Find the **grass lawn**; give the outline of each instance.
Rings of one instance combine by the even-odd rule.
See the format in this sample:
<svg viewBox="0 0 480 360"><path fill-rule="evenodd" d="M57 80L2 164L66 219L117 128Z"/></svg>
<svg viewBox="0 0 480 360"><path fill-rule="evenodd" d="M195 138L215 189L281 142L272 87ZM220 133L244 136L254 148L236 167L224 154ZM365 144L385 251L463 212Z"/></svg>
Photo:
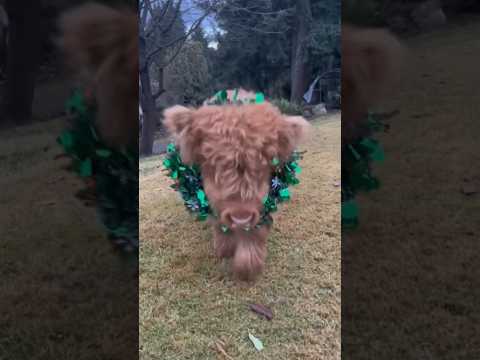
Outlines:
<svg viewBox="0 0 480 360"><path fill-rule="evenodd" d="M274 228L269 238L269 252L265 273L252 288L237 287L215 260L210 241L210 229L206 224L192 221L177 194L169 188L170 181L161 170L161 157L144 158L140 164L140 355L140 359L279 359L340 359L340 187L336 186L340 179L340 114L313 121L313 137L303 148L307 151L302 164L301 184L294 188L292 201L281 206L276 216ZM274 314L273 321L264 320L247 308L249 303L263 304L271 308ZM248 338L249 332L263 341L264 350L258 353Z"/></svg>

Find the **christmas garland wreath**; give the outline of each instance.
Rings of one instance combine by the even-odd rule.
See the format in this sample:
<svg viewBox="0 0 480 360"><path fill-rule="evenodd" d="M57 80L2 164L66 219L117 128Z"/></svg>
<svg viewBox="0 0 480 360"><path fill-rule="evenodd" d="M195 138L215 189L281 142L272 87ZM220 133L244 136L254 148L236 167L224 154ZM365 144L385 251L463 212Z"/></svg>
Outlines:
<svg viewBox="0 0 480 360"><path fill-rule="evenodd" d="M383 149L378 140L374 139L371 135L376 132L389 130L388 126L373 114L369 113L367 124L369 135L356 140L354 143L346 145L342 150L341 183L341 217L342 229L349 230L357 227L359 210L355 197L358 192L363 191L371 191L379 188L380 184L379 180L372 174L372 162L382 163L385 157Z"/></svg>
<svg viewBox="0 0 480 360"><path fill-rule="evenodd" d="M180 193L187 210L196 216L197 220L204 221L210 216L217 217L210 205L203 188L201 172L197 165L189 166L183 163L178 150L174 143L170 143L167 147L167 154L163 162L164 167L168 176L175 182L170 186ZM283 202L289 200L291 196L289 188L290 185L294 186L300 183L297 176L302 170L298 163L302 158L303 153L294 150L288 161L281 163L278 158L273 158L272 163L274 169L271 176L270 190L263 200L263 208L260 221L256 226L257 228L271 223L272 219L270 214L277 211L278 205ZM232 102L228 101L227 93L224 89L216 94L213 101L209 103L218 105L230 103L234 103L239 105L247 103L254 103L258 104L264 102L264 95L256 92L255 99L250 99L238 100L235 95L239 92L235 91ZM228 232L229 228L222 224L220 229L224 232ZM249 227L243 230L250 231Z"/></svg>
<svg viewBox="0 0 480 360"><path fill-rule="evenodd" d="M93 193L100 220L106 229L110 239L122 250L131 253L137 253L139 244L138 237L138 217L139 213L138 204L138 148L127 148L120 150L114 149L106 145L99 136L94 125L94 121L96 114L96 105L87 101L88 96L77 89L67 103L67 113L71 114L73 118L72 126L61 134L56 141L62 146L65 153L72 161L71 169L88 182Z"/></svg>

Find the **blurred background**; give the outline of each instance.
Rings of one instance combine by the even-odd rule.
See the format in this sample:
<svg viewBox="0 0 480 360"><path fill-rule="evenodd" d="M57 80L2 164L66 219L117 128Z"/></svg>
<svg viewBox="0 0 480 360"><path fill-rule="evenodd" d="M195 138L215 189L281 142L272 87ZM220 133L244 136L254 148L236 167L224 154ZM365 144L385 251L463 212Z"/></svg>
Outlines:
<svg viewBox="0 0 480 360"><path fill-rule="evenodd" d="M140 27L141 55L140 78L141 94L140 101L143 126L141 137L141 155L164 152L165 145L160 116L163 109L174 104L180 104L196 106L219 90L240 87L254 91L261 91L285 111L294 114L317 115L328 109L338 109L340 105L340 2L336 0L323 1L313 0L294 1L290 0L234 0L230 1L208 0L140 0Z"/></svg>
<svg viewBox="0 0 480 360"><path fill-rule="evenodd" d="M68 8L88 2L81 0L72 0L12 1L2 0L0 4L0 83L1 116L0 128L48 120L63 114L65 101L68 97L72 86L63 70L62 60L55 46L56 26L57 17L60 13ZM131 0L98 1L108 5L125 5L136 6L137 1Z"/></svg>
<svg viewBox="0 0 480 360"><path fill-rule="evenodd" d="M342 0L342 21L358 25L387 27L395 33L405 35L411 35L418 34L436 29L446 24L453 19L480 11L480 4L475 0Z"/></svg>

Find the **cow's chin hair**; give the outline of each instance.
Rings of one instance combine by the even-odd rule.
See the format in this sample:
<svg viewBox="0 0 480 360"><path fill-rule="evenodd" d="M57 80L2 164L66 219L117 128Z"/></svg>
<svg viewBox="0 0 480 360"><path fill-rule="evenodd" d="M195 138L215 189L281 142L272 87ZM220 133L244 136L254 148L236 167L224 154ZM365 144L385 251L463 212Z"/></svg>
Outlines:
<svg viewBox="0 0 480 360"><path fill-rule="evenodd" d="M235 230L231 230L227 233L222 232L219 221L213 221L214 229L213 243L215 255L220 259L229 259L231 262L231 268L235 279L242 281L251 282L255 281L264 270L267 253L267 238L271 228L271 224L266 224L258 228L253 228L249 232L241 229Z"/></svg>

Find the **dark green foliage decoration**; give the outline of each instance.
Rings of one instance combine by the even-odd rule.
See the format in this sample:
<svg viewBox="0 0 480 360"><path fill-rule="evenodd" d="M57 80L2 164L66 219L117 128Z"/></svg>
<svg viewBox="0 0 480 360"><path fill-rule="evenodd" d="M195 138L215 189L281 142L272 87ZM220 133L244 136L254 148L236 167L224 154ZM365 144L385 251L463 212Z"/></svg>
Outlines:
<svg viewBox="0 0 480 360"><path fill-rule="evenodd" d="M123 250L134 253L138 252L138 217L139 213L138 206L138 148L127 148L119 150L111 148L104 143L97 132L94 123L96 112L95 104L87 104L84 94L77 89L67 103L67 112L74 117L71 126L60 135L57 140L62 147L65 153L72 161L72 169L81 177L94 183L96 205L100 219L112 241Z"/></svg>
<svg viewBox="0 0 480 360"><path fill-rule="evenodd" d="M369 114L367 126L368 125L370 135L363 137L350 144L346 145L342 152L342 181L341 188L342 214L341 218L342 224L342 229L348 230L358 227L358 218L359 208L355 198L356 194L361 191L370 191L378 189L380 185L379 181L372 171L372 162L382 163L385 157L383 149L380 143L371 136L375 132L387 130L387 126L378 119L373 114Z"/></svg>
<svg viewBox="0 0 480 360"><path fill-rule="evenodd" d="M265 100L264 94L260 92L255 93L255 97L246 99L237 99L238 93L238 89L235 89L231 102L228 98L228 94L226 90L219 91L214 95L213 100L207 103L209 105L217 105L234 104L238 105L247 104L262 104Z"/></svg>
<svg viewBox="0 0 480 360"><path fill-rule="evenodd" d="M277 211L277 206L281 203L290 200L291 195L289 189L290 185L295 186L300 182L297 176L301 173L302 169L299 165L299 161L303 158L303 153L296 151L294 151L287 162L280 165L278 159L273 159L272 164L276 166L272 174L270 188L268 195L263 200L264 207L261 216L261 220L259 224L260 225L271 223L271 218L270 214Z"/></svg>
<svg viewBox="0 0 480 360"><path fill-rule="evenodd" d="M188 211L195 215L196 219L200 221L206 220L209 215L216 216L211 208L203 188L202 178L200 169L196 165L190 166L183 163L179 152L174 143L170 143L167 147L167 154L163 162L164 167L167 172L169 177L175 181L170 187L179 192ZM294 186L300 183L297 176L302 170L298 163L302 158L302 153L295 151L287 162L281 163L276 157L271 161L274 168L271 178L271 183L269 192L263 200L264 207L261 214L261 219L257 227L271 223L271 213L276 212L280 203L290 200L291 194L289 188L290 185ZM226 227L223 231L229 231Z"/></svg>
<svg viewBox="0 0 480 360"><path fill-rule="evenodd" d="M196 165L192 166L188 166L182 162L180 154L174 144L170 143L167 147L167 155L163 162L164 167L168 172L168 176L175 181L170 187L179 192L182 197L186 208L196 216L198 220L203 221L207 219L209 214L211 214L211 209L203 188L200 169Z"/></svg>
<svg viewBox="0 0 480 360"><path fill-rule="evenodd" d="M167 154L163 162L164 167L169 177L174 180L174 184L170 186L181 194L186 209L196 216L197 220L202 221L206 220L209 215L216 216L207 199L203 186L201 172L197 165L190 166L183 163L179 152L174 143L167 145ZM301 173L301 168L298 163L302 158L303 153L294 150L288 161L282 162L277 158L272 159L273 168L269 193L264 197L263 202L264 206L261 215L260 222L255 226L259 227L266 224L270 224L272 220L270 213L276 212L280 203L290 200L291 195L288 187L300 184L297 175ZM251 99L247 99L241 102L236 99L237 90L233 97L233 103L236 104L254 103L259 104L265 102L263 93L256 93L255 98ZM211 104L220 105L230 103L227 98L227 92L224 90L217 92ZM222 225L222 231L226 232L230 230L226 227Z"/></svg>

